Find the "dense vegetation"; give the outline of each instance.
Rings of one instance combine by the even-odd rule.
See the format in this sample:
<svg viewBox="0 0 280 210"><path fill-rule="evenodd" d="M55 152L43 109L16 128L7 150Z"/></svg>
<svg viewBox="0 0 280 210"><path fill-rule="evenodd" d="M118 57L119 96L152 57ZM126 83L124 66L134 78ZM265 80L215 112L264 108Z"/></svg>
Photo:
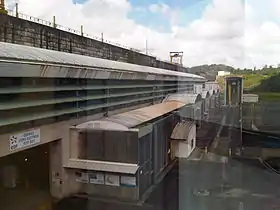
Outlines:
<svg viewBox="0 0 280 210"><path fill-rule="evenodd" d="M280 100L280 64L278 68L269 67L265 67L262 69L256 70L258 69L242 69L244 70L237 69L233 69L231 72L232 75L242 76L244 79L244 91L246 92L253 93L257 93L260 97L260 99L265 100ZM219 79L218 81L222 88L223 88L223 79Z"/></svg>
<svg viewBox="0 0 280 210"><path fill-rule="evenodd" d="M247 90L251 90L260 85L265 79L269 78L269 76L260 74L245 74L237 73L239 74L234 73L231 75L242 76L244 79L244 89ZM218 78L218 82L223 89L224 83L224 79L222 78Z"/></svg>
<svg viewBox="0 0 280 210"><path fill-rule="evenodd" d="M232 73L238 75L242 75L244 78L244 88L247 89L254 91L269 92L280 92L280 82L279 78L280 68L267 67L263 67L265 68L257 70L255 69L251 70L249 69L239 70L239 69L232 71Z"/></svg>
<svg viewBox="0 0 280 210"><path fill-rule="evenodd" d="M253 88L253 91L262 92L280 92L280 73L277 74L273 75L272 75L265 79L261 81L261 83L257 86Z"/></svg>
<svg viewBox="0 0 280 210"><path fill-rule="evenodd" d="M231 72L231 75L243 76L244 80L244 88L245 92L256 93L262 98L268 98L273 100L278 99L280 100L280 65L277 67L265 66L261 69L235 69L232 67L220 64L213 65L205 65L188 68L188 72L198 74L205 77L209 80L215 80L218 71L226 71ZM221 77L218 81L222 89L224 81Z"/></svg>

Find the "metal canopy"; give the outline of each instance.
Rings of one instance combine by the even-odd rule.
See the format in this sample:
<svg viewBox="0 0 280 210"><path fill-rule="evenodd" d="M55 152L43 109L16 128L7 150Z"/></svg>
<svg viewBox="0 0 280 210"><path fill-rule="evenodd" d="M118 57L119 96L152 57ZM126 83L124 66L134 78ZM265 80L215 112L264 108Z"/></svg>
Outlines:
<svg viewBox="0 0 280 210"><path fill-rule="evenodd" d="M202 98L200 94L186 93L182 93L184 94L172 94L166 97L167 98L163 101L179 101L185 104L194 104L199 101L201 101L201 97Z"/></svg>
<svg viewBox="0 0 280 210"><path fill-rule="evenodd" d="M39 48L8 43L0 42L0 61L24 61L44 63L48 63L64 65L69 65L82 67L99 68L132 72L147 73L168 76L173 76L177 77L190 78L194 80L206 81L203 77L197 75L186 73L156 68L138 65L120 62L80 55L68 53Z"/></svg>
<svg viewBox="0 0 280 210"><path fill-rule="evenodd" d="M94 121L90 121L85 123L83 123L75 127L78 129L85 129L102 130L111 130L124 131L128 131L129 129L125 126L118 123L105 121L106 120L98 120Z"/></svg>
<svg viewBox="0 0 280 210"><path fill-rule="evenodd" d="M216 92L212 89L210 90L209 91L210 96L214 95L215 93Z"/></svg>
<svg viewBox="0 0 280 210"><path fill-rule="evenodd" d="M170 101L166 102L150 106L127 112L111 116L103 119L99 121L91 121L77 126L77 128L84 129L98 129L98 127L102 130L127 130L127 129L135 127L148 121L152 120L165 114L169 113L182 107L186 105L185 104L181 102L175 101Z"/></svg>
<svg viewBox="0 0 280 210"><path fill-rule="evenodd" d="M176 124L175 128L173 130L170 138L172 139L170 140L182 140L184 141L188 139L188 136L192 128L192 127L196 124L192 121L186 120L188 121L183 121Z"/></svg>
<svg viewBox="0 0 280 210"><path fill-rule="evenodd" d="M107 118L104 120L122 124L120 125L125 125L126 127L131 128L135 127L141 124L154 119L168 113L178 109L184 106L185 106L185 104L181 102L177 101L169 101L167 102L166 102L150 106L135 110L134 110L116 115Z"/></svg>
<svg viewBox="0 0 280 210"><path fill-rule="evenodd" d="M202 92L202 99L206 99L206 98L210 97L210 95L209 91L205 90Z"/></svg>

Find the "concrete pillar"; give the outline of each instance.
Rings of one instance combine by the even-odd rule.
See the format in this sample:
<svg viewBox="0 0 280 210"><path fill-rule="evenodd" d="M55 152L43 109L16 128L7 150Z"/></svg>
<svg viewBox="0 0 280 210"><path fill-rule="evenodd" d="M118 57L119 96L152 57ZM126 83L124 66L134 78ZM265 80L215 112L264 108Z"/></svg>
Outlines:
<svg viewBox="0 0 280 210"><path fill-rule="evenodd" d="M50 144L50 188L50 192L53 197L57 198L61 198L62 196L62 191L63 177L63 173L62 154L62 144L61 140L60 140Z"/></svg>
<svg viewBox="0 0 280 210"><path fill-rule="evenodd" d="M61 141L61 156L62 154L61 173L62 182L61 189L61 197L66 197L72 194L74 194L78 192L82 192L80 191L82 184L76 181L76 176L75 171L77 170L64 168L64 165L68 165L67 164L70 158L78 158L79 139L78 138L79 134L78 130L74 126L66 131L64 136L62 140Z"/></svg>
<svg viewBox="0 0 280 210"><path fill-rule="evenodd" d="M72 171L74 170L68 170L64 168L64 158L63 156L70 154L69 153L65 151L65 145L64 147L65 142L69 141L69 139L65 138L52 143L50 146L50 191L51 195L57 199L61 199L70 195L73 193L78 192L80 188L80 183L76 182L75 177L75 172Z"/></svg>
<svg viewBox="0 0 280 210"><path fill-rule="evenodd" d="M75 177L75 171L70 169L70 170L65 169L63 163L63 157L65 152L64 150L63 141L68 141L68 139L64 139L55 142L50 145L50 191L51 195L57 199L61 199L79 191L81 183L76 182Z"/></svg>

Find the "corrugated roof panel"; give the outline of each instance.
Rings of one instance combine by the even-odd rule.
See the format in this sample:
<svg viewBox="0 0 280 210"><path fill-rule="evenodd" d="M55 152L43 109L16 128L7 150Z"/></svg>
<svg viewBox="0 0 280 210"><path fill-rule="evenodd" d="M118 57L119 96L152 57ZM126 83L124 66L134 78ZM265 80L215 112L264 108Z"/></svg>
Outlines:
<svg viewBox="0 0 280 210"><path fill-rule="evenodd" d="M8 43L0 42L0 58L12 59L21 60L30 60L40 62L60 63L66 65L78 65L83 66L104 68L124 70L135 72L144 72L149 73L166 75L196 79L202 81L206 80L202 77L197 75L186 73L156 68L144 66L121 62L91 57L63 52L49 50L47 49L38 48L27 46L19 45Z"/></svg>
<svg viewBox="0 0 280 210"><path fill-rule="evenodd" d="M101 120L97 120L95 121L91 121L84 123L81 124L76 126L77 129L90 129L107 130L113 130L124 131L128 131L128 128L120 124L114 122L110 122Z"/></svg>
<svg viewBox="0 0 280 210"><path fill-rule="evenodd" d="M188 136L192 128L195 124L193 121L184 121L177 123L177 124L173 130L170 138L172 139L170 140L187 140L188 138Z"/></svg>
<svg viewBox="0 0 280 210"><path fill-rule="evenodd" d="M204 99L210 96L210 95L209 91L205 90L202 92L202 99Z"/></svg>
<svg viewBox="0 0 280 210"><path fill-rule="evenodd" d="M136 126L156 118L185 106L185 104L181 102L175 101L170 101L166 102L154 105L131 111L119 114L106 118L104 120L109 121L124 125L129 128L136 127Z"/></svg>
<svg viewBox="0 0 280 210"><path fill-rule="evenodd" d="M182 93L184 94L171 94L167 96L164 100L165 101L179 101L186 104L193 104L197 102L201 96L200 94L186 93Z"/></svg>

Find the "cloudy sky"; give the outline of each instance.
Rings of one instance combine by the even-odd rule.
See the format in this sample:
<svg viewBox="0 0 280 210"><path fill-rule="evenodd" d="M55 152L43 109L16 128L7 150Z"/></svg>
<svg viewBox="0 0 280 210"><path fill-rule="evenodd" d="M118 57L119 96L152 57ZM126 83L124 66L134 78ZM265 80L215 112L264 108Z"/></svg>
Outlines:
<svg viewBox="0 0 280 210"><path fill-rule="evenodd" d="M103 32L105 39L145 51L145 44L147 39L148 47L148 52L167 61L170 51L184 51L184 66L191 66L217 63L231 65L242 68L247 67L261 67L266 64L271 65L276 65L280 63L280 0L6 0L8 8L13 9L16 1L18 2L20 12L52 21L52 16L55 15L58 23L78 30L82 23L85 32L100 37Z"/></svg>

